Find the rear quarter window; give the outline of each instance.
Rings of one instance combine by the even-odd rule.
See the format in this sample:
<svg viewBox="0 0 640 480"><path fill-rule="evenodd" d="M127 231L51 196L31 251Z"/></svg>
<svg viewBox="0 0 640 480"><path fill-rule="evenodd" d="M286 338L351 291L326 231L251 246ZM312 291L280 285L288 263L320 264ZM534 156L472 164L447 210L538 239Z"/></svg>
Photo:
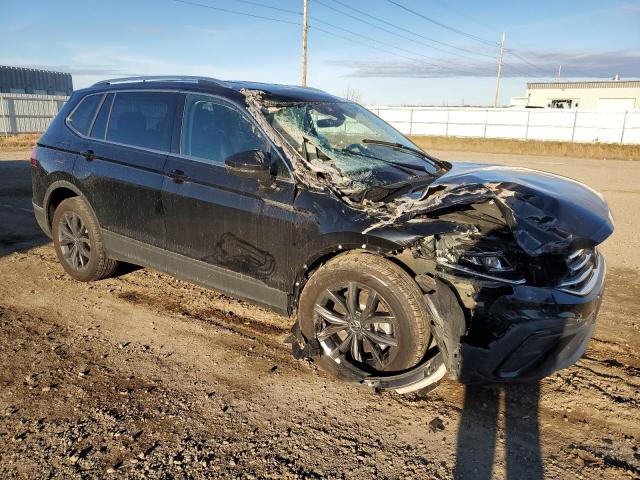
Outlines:
<svg viewBox="0 0 640 480"><path fill-rule="evenodd" d="M110 112L114 94L110 93L105 98L99 110L91 128L90 136L93 138L104 139L108 118Z"/></svg>
<svg viewBox="0 0 640 480"><path fill-rule="evenodd" d="M93 121L97 109L103 96L101 95L88 95L81 100L68 119L68 123L74 130L86 136Z"/></svg>
<svg viewBox="0 0 640 480"><path fill-rule="evenodd" d="M109 119L106 136L106 140L123 144L163 151L169 151L171 146L172 132L179 95L171 92L118 92L115 96Z"/></svg>

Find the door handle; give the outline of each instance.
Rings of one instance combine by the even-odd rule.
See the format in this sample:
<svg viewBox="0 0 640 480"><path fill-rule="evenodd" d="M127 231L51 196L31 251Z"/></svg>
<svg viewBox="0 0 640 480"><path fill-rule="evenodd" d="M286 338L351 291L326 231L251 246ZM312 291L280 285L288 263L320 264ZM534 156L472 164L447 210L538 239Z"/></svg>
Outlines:
<svg viewBox="0 0 640 480"><path fill-rule="evenodd" d="M87 161L91 161L96 158L95 154L93 150L87 150L81 153L81 154Z"/></svg>
<svg viewBox="0 0 640 480"><path fill-rule="evenodd" d="M185 175L184 171L177 169L175 169L168 172L167 176L172 179L175 183L183 183L185 180Z"/></svg>

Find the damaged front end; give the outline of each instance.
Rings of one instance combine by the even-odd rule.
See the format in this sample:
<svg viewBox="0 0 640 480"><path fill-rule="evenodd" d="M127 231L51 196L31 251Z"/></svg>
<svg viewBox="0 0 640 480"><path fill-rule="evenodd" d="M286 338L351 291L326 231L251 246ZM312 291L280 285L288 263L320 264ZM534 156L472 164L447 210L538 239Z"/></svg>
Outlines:
<svg viewBox="0 0 640 480"><path fill-rule="evenodd" d="M433 182L418 201L399 203L395 216L372 227L370 233L386 228L414 228L436 222L455 224L458 228L427 236L399 254L398 258L418 273L416 280L423 290L432 316L432 329L450 377L464 383L536 380L574 363L583 353L592 334L602 298L606 267L604 258L596 247L613 232L613 221L605 201L598 193L575 181L546 173L525 169L457 163L450 172Z"/></svg>
<svg viewBox="0 0 640 480"><path fill-rule="evenodd" d="M450 378L466 383L534 380L574 363L582 354L593 331L604 288L605 262L597 248L613 231L613 221L605 200L596 192L573 180L534 170L488 165L442 162L414 151L412 144L361 139L338 150L314 129L306 130L300 119L282 116L274 128L274 117L284 106L269 101L263 91L243 90L250 112L289 159L297 182L307 190L329 192L360 214L358 224L364 252L372 245L384 245L373 252L400 264L413 275L424 295L433 341L422 362L407 371L379 376L345 363L347 375L355 381L375 388L409 392L433 385L448 372ZM314 339L305 338L296 324L289 340L297 357L321 357L323 351ZM324 126L331 141L331 128L346 125L332 109L315 109L315 126ZM372 162L380 168L371 168L366 162Z"/></svg>

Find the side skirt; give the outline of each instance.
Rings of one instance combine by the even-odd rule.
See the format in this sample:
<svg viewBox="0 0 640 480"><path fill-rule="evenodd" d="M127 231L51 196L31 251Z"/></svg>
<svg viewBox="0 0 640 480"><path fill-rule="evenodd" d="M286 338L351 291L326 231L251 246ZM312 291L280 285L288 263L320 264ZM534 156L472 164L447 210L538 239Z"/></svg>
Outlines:
<svg viewBox="0 0 640 480"><path fill-rule="evenodd" d="M270 308L284 315L288 315L288 293L283 291L273 288L254 278L172 252L103 229L101 230L104 246L110 256L114 259L139 265L154 268L180 279L223 292Z"/></svg>

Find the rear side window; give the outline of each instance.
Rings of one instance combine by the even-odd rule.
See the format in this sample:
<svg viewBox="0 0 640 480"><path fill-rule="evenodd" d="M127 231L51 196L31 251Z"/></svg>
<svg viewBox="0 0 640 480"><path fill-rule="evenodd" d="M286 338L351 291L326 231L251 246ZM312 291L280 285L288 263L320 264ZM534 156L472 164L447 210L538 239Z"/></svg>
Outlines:
<svg viewBox="0 0 640 480"><path fill-rule="evenodd" d="M108 94L105 98L103 102L91 128L90 137L104 140L105 136L106 127L111 106L113 100L114 94Z"/></svg>
<svg viewBox="0 0 640 480"><path fill-rule="evenodd" d="M101 100L103 95L90 95L83 98L71 115L68 120L69 125L75 130L86 136Z"/></svg>
<svg viewBox="0 0 640 480"><path fill-rule="evenodd" d="M223 163L228 156L247 150L261 150L266 148L266 142L260 133L250 121L235 108L211 97L188 95L185 107L181 151L184 155L206 160L210 163Z"/></svg>
<svg viewBox="0 0 640 480"><path fill-rule="evenodd" d="M177 94L169 92L117 92L115 96L108 123L106 139L113 142L164 151L170 150L175 113L179 97Z"/></svg>

